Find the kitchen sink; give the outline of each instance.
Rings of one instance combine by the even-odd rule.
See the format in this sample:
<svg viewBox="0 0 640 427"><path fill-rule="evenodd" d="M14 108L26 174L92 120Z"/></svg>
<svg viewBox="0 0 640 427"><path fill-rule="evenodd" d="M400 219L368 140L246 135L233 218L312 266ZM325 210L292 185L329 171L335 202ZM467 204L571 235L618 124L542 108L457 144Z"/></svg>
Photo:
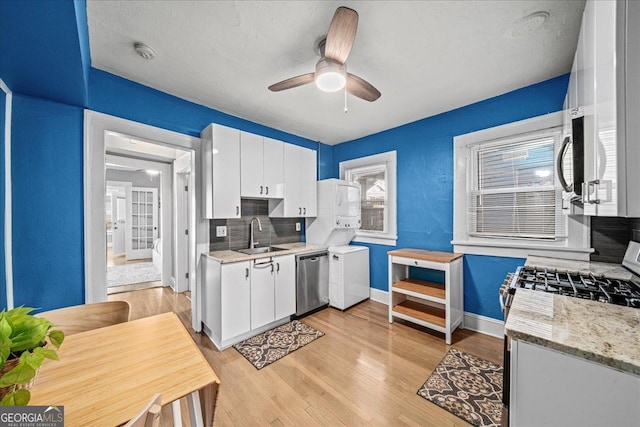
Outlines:
<svg viewBox="0 0 640 427"><path fill-rule="evenodd" d="M287 249L275 247L274 246L270 246L268 247L261 247L245 249L236 250L234 251L242 253L244 254L251 255L267 253L274 252L283 251L287 250Z"/></svg>

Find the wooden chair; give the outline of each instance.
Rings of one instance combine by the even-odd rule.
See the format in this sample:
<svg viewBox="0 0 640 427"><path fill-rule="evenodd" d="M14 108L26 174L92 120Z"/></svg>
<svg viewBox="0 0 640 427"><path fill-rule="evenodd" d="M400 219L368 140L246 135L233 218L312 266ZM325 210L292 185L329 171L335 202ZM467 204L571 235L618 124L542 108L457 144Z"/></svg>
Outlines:
<svg viewBox="0 0 640 427"><path fill-rule="evenodd" d="M45 318L56 325L56 329L62 330L66 335L70 335L128 321L129 319L130 306L128 302L124 301L111 301L73 306L39 313L36 316Z"/></svg>
<svg viewBox="0 0 640 427"><path fill-rule="evenodd" d="M138 414L122 427L157 427L160 425L161 403L161 394L158 393L152 398Z"/></svg>

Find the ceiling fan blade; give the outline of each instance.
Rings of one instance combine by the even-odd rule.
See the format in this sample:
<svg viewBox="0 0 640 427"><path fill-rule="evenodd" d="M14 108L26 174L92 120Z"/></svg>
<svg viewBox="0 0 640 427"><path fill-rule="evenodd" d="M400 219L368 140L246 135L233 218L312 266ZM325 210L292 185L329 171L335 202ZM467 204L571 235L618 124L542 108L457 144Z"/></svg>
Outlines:
<svg viewBox="0 0 640 427"><path fill-rule="evenodd" d="M347 92L362 99L372 102L378 99L382 94L373 86L369 83L363 79L351 73L347 73L346 88Z"/></svg>
<svg viewBox="0 0 640 427"><path fill-rule="evenodd" d="M327 34L325 48L325 57L343 64L345 63L352 47L356 33L358 21L358 14L356 11L346 7L339 7L336 11L332 20Z"/></svg>
<svg viewBox="0 0 640 427"><path fill-rule="evenodd" d="M290 78L272 85L268 87L268 89L275 92L279 91L293 88L313 82L315 78L315 72L306 74Z"/></svg>

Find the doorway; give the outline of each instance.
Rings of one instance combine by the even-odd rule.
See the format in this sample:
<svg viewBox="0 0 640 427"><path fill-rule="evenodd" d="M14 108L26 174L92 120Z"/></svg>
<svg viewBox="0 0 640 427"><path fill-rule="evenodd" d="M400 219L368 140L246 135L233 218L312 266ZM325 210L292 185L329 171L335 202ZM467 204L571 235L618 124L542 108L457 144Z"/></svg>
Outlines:
<svg viewBox="0 0 640 427"><path fill-rule="evenodd" d="M190 164L189 184L189 209L188 213L191 230L188 241L189 274L192 303L192 327L198 332L201 328L201 315L198 303L198 288L195 283L196 259L203 253L208 252L208 222L202 218L201 199L194 196L201 191L200 180L194 179L200 172L199 158L201 149L199 138L189 136L91 111L85 110L85 139L84 148L85 170L85 228L85 302L107 301L106 282L106 263L107 241L105 230L105 192L106 182L104 172L105 164L110 161L107 155L107 140L115 135L133 140L125 149L121 147L115 149L128 151L131 161L158 161L157 154L133 147L140 143L175 151L176 155L172 163L166 163L168 177L173 181L173 163L181 156L189 160L182 160ZM163 277L163 286L171 285L173 280L175 247L173 243L175 231L170 225L175 215L168 200L173 200L172 195L165 199L161 194L160 198L161 210L160 223L168 222L164 236L169 238L162 239ZM167 178L162 185L164 193L168 180ZM170 182L167 194L171 194L172 186ZM110 146L109 153L116 154Z"/></svg>

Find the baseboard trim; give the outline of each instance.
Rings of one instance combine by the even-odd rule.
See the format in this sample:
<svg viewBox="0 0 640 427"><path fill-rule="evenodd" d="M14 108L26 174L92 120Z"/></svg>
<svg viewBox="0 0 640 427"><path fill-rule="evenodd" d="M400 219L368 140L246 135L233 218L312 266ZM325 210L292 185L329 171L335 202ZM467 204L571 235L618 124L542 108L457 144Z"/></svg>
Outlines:
<svg viewBox="0 0 640 427"><path fill-rule="evenodd" d="M476 314L475 313L465 312L464 315L464 328L501 339L504 338L504 322L499 320ZM374 288L370 288L370 299L383 304L388 305L389 301L389 296L388 291L385 291Z"/></svg>
<svg viewBox="0 0 640 427"><path fill-rule="evenodd" d="M388 291L385 291L374 288L370 288L370 299L374 301L388 305L389 303L389 296Z"/></svg>
<svg viewBox="0 0 640 427"><path fill-rule="evenodd" d="M474 313L464 312L464 328L498 338L503 339L504 337L504 322L499 320L480 315Z"/></svg>

